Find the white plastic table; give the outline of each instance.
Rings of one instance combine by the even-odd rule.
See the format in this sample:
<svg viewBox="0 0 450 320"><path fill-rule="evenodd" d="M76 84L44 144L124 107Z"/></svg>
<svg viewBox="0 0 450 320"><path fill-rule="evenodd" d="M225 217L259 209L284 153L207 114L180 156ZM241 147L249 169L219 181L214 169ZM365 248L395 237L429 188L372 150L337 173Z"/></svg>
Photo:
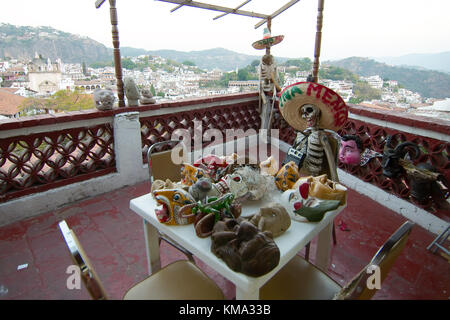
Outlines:
<svg viewBox="0 0 450 320"><path fill-rule="evenodd" d="M149 273L155 272L161 268L158 230L173 239L217 272L236 285L236 300L259 300L259 289L270 279L311 240L318 235L315 265L324 270L328 269L331 246L331 233L334 219L346 206L340 206L335 210L327 212L321 222L302 222L292 221L291 225L287 231L274 239L280 251L280 261L277 267L265 275L258 277L253 277L234 271L228 267L224 261L220 259L211 252L211 238L200 238L196 235L193 225L175 226L170 226L159 222L155 215L156 202L150 193L130 200L130 208L143 218ZM260 207L265 204L268 200L246 201L242 207L242 216L248 216L258 212ZM277 196L281 196L281 192L270 200L275 202Z"/></svg>

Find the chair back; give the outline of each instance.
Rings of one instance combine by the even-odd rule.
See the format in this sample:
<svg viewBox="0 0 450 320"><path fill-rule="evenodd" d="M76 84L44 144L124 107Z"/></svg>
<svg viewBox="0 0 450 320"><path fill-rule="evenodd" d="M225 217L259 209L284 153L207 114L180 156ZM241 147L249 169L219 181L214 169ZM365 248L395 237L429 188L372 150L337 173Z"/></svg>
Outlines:
<svg viewBox="0 0 450 320"><path fill-rule="evenodd" d="M105 291L98 276L92 267L92 266L87 255L83 249L74 232L68 226L65 220L64 220L59 223L59 227L70 253L70 255L75 265L79 267L80 273L81 278L92 299L97 300L106 300L107 296Z"/></svg>
<svg viewBox="0 0 450 320"><path fill-rule="evenodd" d="M181 166L183 162L187 162L187 153L186 148L182 141L176 140L165 140L167 141L158 142L150 146L150 147L147 153L148 164L150 180L150 187L153 181L158 179L163 180L169 179L174 182L177 182L181 180ZM161 147L170 144L175 144L172 148L168 150L157 152L158 147Z"/></svg>
<svg viewBox="0 0 450 320"><path fill-rule="evenodd" d="M397 258L403 250L411 231L414 223L407 221L391 235L374 256L369 264L363 269L336 295L335 299L349 299L366 300L371 299L377 290L374 288L368 288L367 281L370 276L379 270L380 284L384 281ZM371 273L367 271L372 268Z"/></svg>

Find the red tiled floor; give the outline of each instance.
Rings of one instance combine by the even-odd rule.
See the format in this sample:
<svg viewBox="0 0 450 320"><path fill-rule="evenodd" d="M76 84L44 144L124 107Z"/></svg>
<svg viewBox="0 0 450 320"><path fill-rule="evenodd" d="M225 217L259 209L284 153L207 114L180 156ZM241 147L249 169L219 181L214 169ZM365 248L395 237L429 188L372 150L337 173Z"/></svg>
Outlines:
<svg viewBox="0 0 450 320"><path fill-rule="evenodd" d="M142 220L129 209L129 200L148 192L149 188L147 183L141 183L89 199L84 200L42 215L5 226L0 227L0 299L90 299L84 288L71 290L67 289L66 282L69 275L66 270L72 263L57 225L60 220L65 219L78 236L89 256L111 299L120 299L130 286L146 277L147 267ZM333 247L329 275L342 284L349 280L366 265L387 237L399 227L406 219L353 190L349 190L347 207L335 220L336 226L337 244ZM450 263L443 258L426 250L427 246L436 236L416 225L404 250L374 299L450 299ZM219 284L228 299L233 298L235 288L232 284L201 261L197 260L199 266ZM162 266L175 260L184 258L183 254L162 242ZM342 220L350 231L341 231L337 225ZM311 261L314 262L315 240L311 245ZM17 271L17 266L27 263L29 267Z"/></svg>

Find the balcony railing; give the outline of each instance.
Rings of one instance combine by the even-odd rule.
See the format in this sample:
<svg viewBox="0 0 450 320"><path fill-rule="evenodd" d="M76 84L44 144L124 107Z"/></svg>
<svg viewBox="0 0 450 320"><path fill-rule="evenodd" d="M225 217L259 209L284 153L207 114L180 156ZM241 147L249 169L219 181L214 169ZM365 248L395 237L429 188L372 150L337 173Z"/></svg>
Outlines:
<svg viewBox="0 0 450 320"><path fill-rule="evenodd" d="M169 139L176 129L185 129L191 133L191 145L194 149L194 125L201 125L203 130L218 129L223 132L228 129L258 130L260 123L258 111L258 92L252 92L164 103L144 106L123 108L102 112L94 110L29 117L0 121L0 225L17 220L21 217L34 215L85 197L106 192L147 179L148 175L145 164L148 147L154 143ZM423 152L417 162L429 161L450 181L450 123L439 119L395 115L350 105L350 117L340 134L356 134L361 137L364 147L382 153L386 136L391 134L396 142L409 141L417 143ZM448 213L434 207L432 203L416 204L409 196L409 187L407 183L400 184L382 175L380 159L372 159L367 166L351 167L340 164L340 169L365 182L418 206L448 222ZM291 145L295 137L295 131L285 123L277 110L273 127L279 130L279 140ZM27 197L41 200L30 205ZM205 141L202 147L211 142Z"/></svg>

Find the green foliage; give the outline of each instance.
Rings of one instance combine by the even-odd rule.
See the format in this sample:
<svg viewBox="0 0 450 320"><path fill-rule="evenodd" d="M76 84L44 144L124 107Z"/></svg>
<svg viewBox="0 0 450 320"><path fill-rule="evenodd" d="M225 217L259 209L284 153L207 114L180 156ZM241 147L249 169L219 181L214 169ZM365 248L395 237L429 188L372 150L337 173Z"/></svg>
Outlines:
<svg viewBox="0 0 450 320"><path fill-rule="evenodd" d="M362 81L357 81L356 83L355 81L353 88L353 92L357 99L363 99L360 102L364 100L370 100L381 99L381 90L373 88L366 82Z"/></svg>
<svg viewBox="0 0 450 320"><path fill-rule="evenodd" d="M112 67L114 66L114 62L112 61L98 61L100 62L96 62L92 63L89 65L90 67L95 69L107 67Z"/></svg>
<svg viewBox="0 0 450 320"><path fill-rule="evenodd" d="M188 66L195 66L197 65L193 62L188 60L185 61L181 64Z"/></svg>
<svg viewBox="0 0 450 320"><path fill-rule="evenodd" d="M48 98L40 98L30 97L25 99L19 107L20 110L33 109L48 109L69 111L73 111L91 109L95 108L94 100L91 95L85 94L78 90L73 91L67 90L60 90Z"/></svg>
<svg viewBox="0 0 450 320"><path fill-rule="evenodd" d="M130 58L122 58L121 62L122 66L122 68L128 69L129 70L133 70L137 68L137 64L133 62Z"/></svg>
<svg viewBox="0 0 450 320"><path fill-rule="evenodd" d="M286 66L293 66L298 67L300 71L308 71L312 69L313 63L309 58L305 58L301 59L291 59L286 61L283 65Z"/></svg>
<svg viewBox="0 0 450 320"><path fill-rule="evenodd" d="M156 97L156 92L155 88L153 84L151 84L150 91L154 97L155 95Z"/></svg>
<svg viewBox="0 0 450 320"><path fill-rule="evenodd" d="M398 80L399 86L401 85L407 89L418 93L425 97L443 98L448 97L448 93L450 92L450 74L436 71L426 70L420 70L402 67L395 67L366 58L353 57L342 60L330 62L330 64L349 70L361 76L366 76L379 75L383 78Z"/></svg>
<svg viewBox="0 0 450 320"><path fill-rule="evenodd" d="M347 80L351 81L355 83L359 78L357 75L350 71L346 69L339 67L331 66L327 66L322 68L319 70L319 78L325 79L336 80Z"/></svg>

